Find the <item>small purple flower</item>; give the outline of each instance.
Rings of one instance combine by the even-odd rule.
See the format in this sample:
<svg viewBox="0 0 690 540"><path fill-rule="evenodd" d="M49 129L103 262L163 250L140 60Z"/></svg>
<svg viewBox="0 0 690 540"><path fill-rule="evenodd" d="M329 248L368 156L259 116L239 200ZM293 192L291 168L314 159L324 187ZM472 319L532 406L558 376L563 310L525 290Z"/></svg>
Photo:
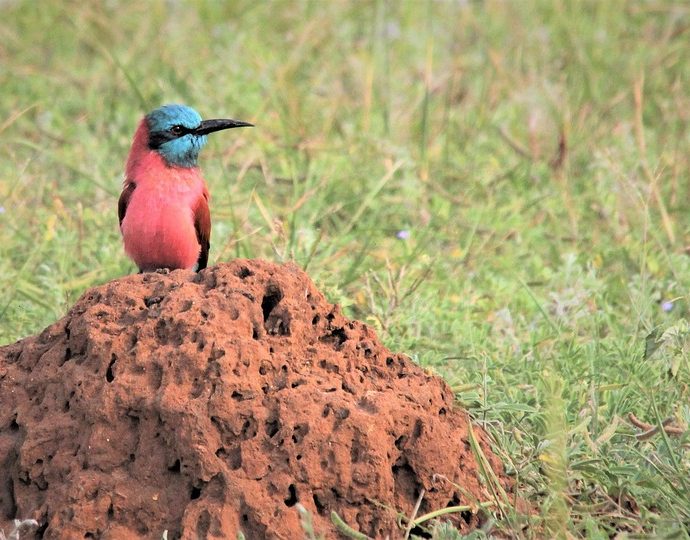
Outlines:
<svg viewBox="0 0 690 540"><path fill-rule="evenodd" d="M4 214L6 210L5 207L0 205L0 214Z"/></svg>
<svg viewBox="0 0 690 540"><path fill-rule="evenodd" d="M674 305L672 301L664 301L661 305L662 310L667 313L671 311L673 309Z"/></svg>
<svg viewBox="0 0 690 540"><path fill-rule="evenodd" d="M403 229L404 230L399 230L396 234L396 238L400 240L408 240L411 236L411 234L409 230Z"/></svg>

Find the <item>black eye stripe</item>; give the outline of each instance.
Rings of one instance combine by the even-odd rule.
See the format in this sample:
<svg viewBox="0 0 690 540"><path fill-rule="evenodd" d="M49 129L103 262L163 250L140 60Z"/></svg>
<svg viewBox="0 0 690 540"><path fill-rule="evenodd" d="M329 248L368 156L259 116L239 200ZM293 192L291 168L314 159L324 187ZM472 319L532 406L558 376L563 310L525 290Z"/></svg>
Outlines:
<svg viewBox="0 0 690 540"><path fill-rule="evenodd" d="M148 145L150 149L157 149L165 143L176 138L176 137L167 132L151 132L149 135Z"/></svg>
<svg viewBox="0 0 690 540"><path fill-rule="evenodd" d="M175 125L164 131L159 131L151 132L149 135L148 145L150 149L157 149L165 143L193 132L194 130L181 125Z"/></svg>

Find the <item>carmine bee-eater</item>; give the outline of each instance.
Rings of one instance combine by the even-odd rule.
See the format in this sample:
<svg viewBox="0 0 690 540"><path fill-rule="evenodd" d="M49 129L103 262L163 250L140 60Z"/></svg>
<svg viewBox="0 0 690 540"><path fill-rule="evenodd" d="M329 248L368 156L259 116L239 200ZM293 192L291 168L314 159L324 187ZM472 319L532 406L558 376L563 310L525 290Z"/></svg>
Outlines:
<svg viewBox="0 0 690 540"><path fill-rule="evenodd" d="M226 119L203 120L194 109L181 105L165 105L151 112L142 119L136 131L126 165L124 188L118 202L119 220L125 251L136 264L141 272L154 271L158 269L194 269L198 271L207 266L211 227L207 186L197 165L198 154L207 141L207 134L224 129L253 126L248 122Z"/></svg>

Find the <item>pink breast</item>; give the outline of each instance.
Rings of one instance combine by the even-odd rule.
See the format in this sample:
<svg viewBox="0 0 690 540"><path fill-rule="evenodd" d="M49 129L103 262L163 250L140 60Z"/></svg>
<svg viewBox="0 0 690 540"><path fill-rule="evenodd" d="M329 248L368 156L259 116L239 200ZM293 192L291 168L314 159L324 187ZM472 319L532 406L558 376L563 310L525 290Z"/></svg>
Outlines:
<svg viewBox="0 0 690 540"><path fill-rule="evenodd" d="M139 159L132 173L136 186L131 196L121 227L125 250L142 271L150 271L159 268L193 268L197 262L200 251L200 245L197 238L193 214L205 192L205 183L197 168L177 168L165 166L158 155L152 152Z"/></svg>
<svg viewBox="0 0 690 540"><path fill-rule="evenodd" d="M122 225L125 250L141 270L150 271L160 268L176 269L181 268L193 268L199 256L200 248L195 231L191 207L177 204L173 201L149 200L133 197Z"/></svg>

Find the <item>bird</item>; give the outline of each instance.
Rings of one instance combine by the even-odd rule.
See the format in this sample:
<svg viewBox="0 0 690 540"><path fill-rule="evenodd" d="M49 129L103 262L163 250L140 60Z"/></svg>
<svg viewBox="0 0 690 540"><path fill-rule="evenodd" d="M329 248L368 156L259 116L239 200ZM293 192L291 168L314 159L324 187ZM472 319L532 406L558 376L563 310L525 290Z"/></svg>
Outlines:
<svg viewBox="0 0 690 540"><path fill-rule="evenodd" d="M168 104L151 111L138 124L126 163L123 189L118 201L118 217L125 252L138 267L140 273L161 270L189 269L199 271L207 267L210 245L211 224L208 189L197 163L199 152L206 143L208 134L222 130L243 127L254 127L251 123L229 119L203 119L197 111L186 105Z"/></svg>

